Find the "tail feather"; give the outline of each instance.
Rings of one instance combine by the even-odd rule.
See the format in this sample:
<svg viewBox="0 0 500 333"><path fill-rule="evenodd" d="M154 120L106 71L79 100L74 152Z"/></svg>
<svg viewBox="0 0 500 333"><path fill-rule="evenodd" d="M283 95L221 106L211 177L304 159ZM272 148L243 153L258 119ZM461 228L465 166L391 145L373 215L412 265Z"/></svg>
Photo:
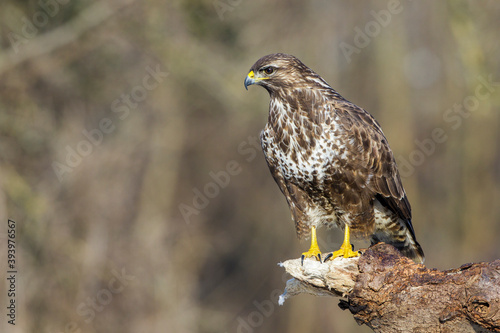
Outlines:
<svg viewBox="0 0 500 333"><path fill-rule="evenodd" d="M420 245L411 235L407 235L406 242L400 243L390 244L394 246L405 256L420 264L423 264L425 260L425 256L423 251Z"/></svg>
<svg viewBox="0 0 500 333"><path fill-rule="evenodd" d="M383 242L392 245L398 249L401 253L403 255L411 259L416 263L423 264L425 260L425 256L423 251L420 245L416 240L414 235L412 231L404 227L399 229L397 233L388 233L386 229L384 232L375 232L372 236L371 241L372 245L379 242Z"/></svg>
<svg viewBox="0 0 500 333"><path fill-rule="evenodd" d="M385 206L377 199L374 204L375 218L375 228L371 240L372 244L382 242L393 245L395 247L405 256L413 260L417 263L423 263L425 259L423 251L416 239L412 224L410 218L405 218L396 212Z"/></svg>

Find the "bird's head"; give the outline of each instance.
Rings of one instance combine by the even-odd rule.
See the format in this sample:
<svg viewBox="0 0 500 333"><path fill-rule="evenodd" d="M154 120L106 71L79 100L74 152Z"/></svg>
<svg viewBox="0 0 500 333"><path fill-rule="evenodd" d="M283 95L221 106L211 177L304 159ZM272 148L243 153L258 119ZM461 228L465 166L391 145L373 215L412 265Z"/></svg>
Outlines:
<svg viewBox="0 0 500 333"><path fill-rule="evenodd" d="M280 89L285 89L291 87L305 87L318 85L319 82L322 87L324 85L329 86L319 76L295 57L291 55L280 53L263 56L251 68L244 82L245 87L248 91L248 86L255 84L262 86L271 94Z"/></svg>

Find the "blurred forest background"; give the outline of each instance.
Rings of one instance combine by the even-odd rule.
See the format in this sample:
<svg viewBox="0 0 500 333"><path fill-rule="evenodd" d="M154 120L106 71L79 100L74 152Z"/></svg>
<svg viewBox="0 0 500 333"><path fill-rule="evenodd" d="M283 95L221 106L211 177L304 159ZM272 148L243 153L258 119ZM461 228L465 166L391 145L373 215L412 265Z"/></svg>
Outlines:
<svg viewBox="0 0 500 333"><path fill-rule="evenodd" d="M278 52L294 54L323 77L346 98L370 111L380 122L396 156L412 207L417 238L427 254L426 266L441 269L453 268L467 262L488 261L500 258L500 49L500 1L305 1L187 0L183 1L3 0L0 5L0 239L2 276L6 270L7 218L17 221L17 326L6 324L7 283L0 283L1 332L241 332L370 332L356 324L349 313L338 308L336 299L297 296L278 308L275 302L287 279L277 262L298 257L310 244L297 240L285 199L271 177L256 139L267 120L269 98L264 88L252 87L246 92L242 83L251 65L263 55ZM343 239L340 230L319 230L320 245L325 252L337 249Z"/></svg>

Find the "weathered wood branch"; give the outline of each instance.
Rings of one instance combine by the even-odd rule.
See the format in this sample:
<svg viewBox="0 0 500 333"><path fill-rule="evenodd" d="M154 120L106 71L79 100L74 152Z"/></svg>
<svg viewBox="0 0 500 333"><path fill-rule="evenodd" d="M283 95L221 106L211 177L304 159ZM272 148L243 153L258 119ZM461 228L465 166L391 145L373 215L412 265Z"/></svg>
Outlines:
<svg viewBox="0 0 500 333"><path fill-rule="evenodd" d="M500 260L488 263L467 264L452 270L440 271L417 264L402 255L392 246L380 243L371 247L359 258L340 258L322 263L307 258L302 266L300 258L286 261L282 265L293 278L287 282L286 289L280 300L281 304L289 297L302 293L323 296L341 297L339 305L342 309L349 309L358 323L368 325L373 331L382 333L393 332L500 332Z"/></svg>

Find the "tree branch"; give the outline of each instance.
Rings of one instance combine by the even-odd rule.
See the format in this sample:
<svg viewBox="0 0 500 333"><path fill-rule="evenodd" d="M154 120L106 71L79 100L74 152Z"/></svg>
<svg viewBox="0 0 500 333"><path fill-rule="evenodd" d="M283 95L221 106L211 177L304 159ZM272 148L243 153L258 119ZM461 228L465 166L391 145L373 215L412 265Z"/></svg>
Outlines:
<svg viewBox="0 0 500 333"><path fill-rule="evenodd" d="M136 0L122 0L114 3L104 2L99 1L85 9L75 18L68 22L50 31L30 39L23 36L22 42L16 41L21 45L13 47L3 51L0 55L0 76L5 72L28 60L36 58L48 54L61 47L73 42L86 32L104 22L118 11Z"/></svg>
<svg viewBox="0 0 500 333"><path fill-rule="evenodd" d="M320 263L311 259L306 259L302 267L300 258L286 261L282 265L294 278L287 282L285 292L280 298L280 305L288 298L301 293L323 296L345 297L338 305L343 309L349 309L358 323L368 325L373 331L382 333L393 332L500 332L500 260L489 263L466 264L457 269L445 271L431 270L404 257L391 245L380 243L369 248L360 258L340 258L324 263Z"/></svg>

